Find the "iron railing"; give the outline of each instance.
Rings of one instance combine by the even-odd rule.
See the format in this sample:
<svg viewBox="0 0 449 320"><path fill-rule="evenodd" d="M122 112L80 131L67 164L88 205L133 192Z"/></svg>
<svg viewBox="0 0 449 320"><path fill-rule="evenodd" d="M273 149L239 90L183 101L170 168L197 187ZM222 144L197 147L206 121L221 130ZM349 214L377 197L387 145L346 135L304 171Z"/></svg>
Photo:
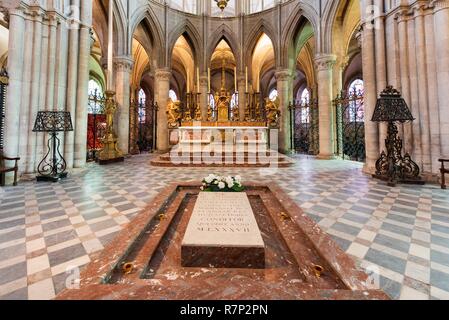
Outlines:
<svg viewBox="0 0 449 320"><path fill-rule="evenodd" d="M366 158L365 139L365 120L364 95L364 91L342 91L333 102L336 109L337 143L338 152L339 156L346 160L364 162Z"/></svg>

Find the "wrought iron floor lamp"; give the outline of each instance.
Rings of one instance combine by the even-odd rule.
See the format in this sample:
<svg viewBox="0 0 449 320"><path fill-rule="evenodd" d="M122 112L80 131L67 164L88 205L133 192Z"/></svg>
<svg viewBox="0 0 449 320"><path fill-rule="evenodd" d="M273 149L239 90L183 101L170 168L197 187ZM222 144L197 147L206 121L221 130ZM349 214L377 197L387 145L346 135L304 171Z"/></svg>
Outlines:
<svg viewBox="0 0 449 320"><path fill-rule="evenodd" d="M66 162L60 151L60 146L61 142L57 135L61 132L68 132L73 131L73 127L70 112L43 111L38 113L33 131L34 132L42 132L49 133L50 137L48 141L48 150L44 158L39 164L38 169L39 176L37 176L37 181L42 182L57 182L61 179L66 178L67 174L66 170L67 166Z"/></svg>
<svg viewBox="0 0 449 320"><path fill-rule="evenodd" d="M387 152L382 151L381 155L376 164L376 174L372 177L387 181L389 186L396 186L397 183L416 184L425 184L420 175L420 168L412 159L409 153L402 156L403 142L399 135L398 127L396 123L403 123L410 122L415 120L405 101L399 92L390 85L381 93L377 102L374 114L372 120L374 122L388 122L388 129L387 138L385 141Z"/></svg>

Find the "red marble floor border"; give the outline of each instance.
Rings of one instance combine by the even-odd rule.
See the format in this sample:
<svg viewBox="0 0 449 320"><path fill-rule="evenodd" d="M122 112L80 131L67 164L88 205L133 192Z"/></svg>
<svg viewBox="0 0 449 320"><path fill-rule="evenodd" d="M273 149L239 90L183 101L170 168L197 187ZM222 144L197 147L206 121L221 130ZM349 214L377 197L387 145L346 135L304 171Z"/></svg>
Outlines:
<svg viewBox="0 0 449 320"><path fill-rule="evenodd" d="M189 300L206 299L256 299L270 300L275 299L302 299L306 300L335 299L388 299L387 295L379 290L370 290L366 285L367 275L356 268L354 261L323 231L277 185L271 182L267 185L244 183L248 190L254 189L267 190L274 195L278 203L272 201L263 203L270 212L282 211L286 219L296 223L313 245L314 249L344 284L347 290L321 290L293 284L288 292L272 284L252 283L250 288L235 291L232 295L223 294L224 290L206 282L179 281L178 287L173 281L157 279L134 279L129 283L108 284L110 275L123 262L121 258L132 250L134 243L140 238L151 221L176 202L169 210L159 222L160 233L167 229L173 219L174 211L180 206L179 195L186 189L199 188L198 183L173 183L156 196L149 206L142 211L86 268L81 275L81 288L77 290L65 290L56 298L61 300L110 299L185 299ZM151 238L153 248L159 243L160 239ZM295 245L291 241L288 245L293 253ZM283 228L278 221L277 227Z"/></svg>

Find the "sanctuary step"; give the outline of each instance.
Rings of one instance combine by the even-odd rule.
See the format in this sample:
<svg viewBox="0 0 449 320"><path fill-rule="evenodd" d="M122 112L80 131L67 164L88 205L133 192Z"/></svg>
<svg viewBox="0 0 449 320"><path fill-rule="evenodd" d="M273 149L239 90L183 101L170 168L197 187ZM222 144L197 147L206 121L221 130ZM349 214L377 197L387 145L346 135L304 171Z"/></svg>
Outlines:
<svg viewBox="0 0 449 320"><path fill-rule="evenodd" d="M152 166L165 167L179 166L184 167L277 167L284 168L293 166L295 164L294 160L280 153L271 151L261 153L251 152L231 152L215 153L187 152L166 153L151 161Z"/></svg>

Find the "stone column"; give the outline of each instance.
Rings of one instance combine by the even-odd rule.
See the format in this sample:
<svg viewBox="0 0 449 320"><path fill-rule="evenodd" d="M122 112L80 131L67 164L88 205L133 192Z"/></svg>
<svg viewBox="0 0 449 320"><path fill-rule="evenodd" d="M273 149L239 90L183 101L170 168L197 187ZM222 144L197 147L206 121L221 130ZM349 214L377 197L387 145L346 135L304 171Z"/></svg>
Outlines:
<svg viewBox="0 0 449 320"><path fill-rule="evenodd" d="M428 81L427 85L428 99L429 124L430 128L431 152L432 172L439 175L440 164L438 160L441 155L440 124L440 113L438 99L437 65L435 59L435 36L434 19L433 14L427 14L425 17L425 38L426 42L425 46L427 58L427 69Z"/></svg>
<svg viewBox="0 0 449 320"><path fill-rule="evenodd" d="M380 9L382 13L381 15L375 18L375 25L379 28L376 28L375 33L375 44L376 82L377 94L378 94L387 87L387 71L385 33L385 24L384 7L383 0L374 0L374 5ZM385 149L385 144L384 142L387 136L387 129L388 127L386 123L379 123L379 146L380 150ZM370 121L372 114L366 114L366 121Z"/></svg>
<svg viewBox="0 0 449 320"><path fill-rule="evenodd" d="M445 0L436 0L433 2L434 6L434 20L435 26L434 28L436 37L435 40L436 62L437 68L438 101L440 113L440 138L442 143L441 148L441 156L449 157L449 118L447 115L449 108L449 92L448 88L449 80L449 33L446 31L449 30L449 1Z"/></svg>
<svg viewBox="0 0 449 320"><path fill-rule="evenodd" d="M334 150L335 143L333 114L332 95L333 68L336 62L336 56L331 54L320 54L316 56L315 61L317 69L318 96L319 108L319 130L320 152L318 156L319 159L332 159L335 157Z"/></svg>
<svg viewBox="0 0 449 320"><path fill-rule="evenodd" d="M419 3L415 8L414 12L415 14L415 45L416 51L417 73L419 77L418 83L426 85L420 85L417 91L418 95L418 103L419 107L415 109L418 114L419 112L419 120L418 124L421 129L421 138L422 166L423 172L430 172L432 169L431 165L430 138L429 118L428 109L428 93L427 86L428 80L426 63L422 63L427 60L426 49L424 17L425 6Z"/></svg>
<svg viewBox="0 0 449 320"><path fill-rule="evenodd" d="M22 84L21 88L22 92L21 91L20 126L19 124L20 132L24 133L19 138L19 154L21 158L21 164L18 169L27 173L28 159L27 159L29 139L33 133L31 128L29 128L30 123L29 118L31 95L33 52L33 34L34 22L28 15L25 20L25 29L26 31L24 35L23 57L22 74L22 79L26 79ZM8 123L7 119L6 123Z"/></svg>
<svg viewBox="0 0 449 320"><path fill-rule="evenodd" d="M77 120L78 118L76 114L77 89L78 79L78 62L79 32L75 25L71 25L68 34L68 54L67 77L67 88L66 111L71 113L73 125L75 131L65 133L65 141L64 156L66 160L68 169L72 169L74 167L75 153L75 133L79 134L77 128ZM87 142L87 135L86 137L86 144ZM77 4L79 7L79 2Z"/></svg>
<svg viewBox="0 0 449 320"><path fill-rule="evenodd" d="M9 84L7 93L6 110L5 116L7 120L5 124L5 154L10 157L20 156L24 157L26 155L19 155L20 120L20 107L22 100L22 79L24 55L23 57L24 43L25 22L22 11L18 10L9 10L9 31L8 62ZM6 174L6 183L9 184L13 181L13 174ZM8 165L13 165L13 163L5 163Z"/></svg>
<svg viewBox="0 0 449 320"><path fill-rule="evenodd" d="M168 151L169 147L169 142L167 116L166 110L169 94L171 74L170 70L163 68L165 69L157 69L155 73L154 86L155 100L158 105L159 109L157 115L157 150L161 152Z"/></svg>
<svg viewBox="0 0 449 320"><path fill-rule="evenodd" d="M200 105L202 116L203 121L206 121L207 119L209 97L208 96L208 78L207 73L206 75L202 75L200 78L200 85L199 92L201 93L200 98Z"/></svg>
<svg viewBox="0 0 449 320"><path fill-rule="evenodd" d="M115 77L116 97L116 101L118 105L117 112L117 120L115 129L117 133L119 149L126 155L129 153L130 117L130 79L133 68L133 61L131 57L123 56L125 57L116 57L114 60Z"/></svg>
<svg viewBox="0 0 449 320"><path fill-rule="evenodd" d="M377 123L370 121L376 105L378 93L377 94L376 77L374 34L373 26L370 21L363 21L362 26L363 30L362 37L362 58L365 92L365 112L366 116L365 127L366 161L364 171L369 174L375 173L375 165L380 155L379 148L379 127ZM362 5L362 20L365 20L366 11L366 7ZM369 1L364 4L368 5Z"/></svg>
<svg viewBox="0 0 449 320"><path fill-rule="evenodd" d="M278 69L275 75L277 82L277 88L279 96L279 106L281 113L280 127L279 136L279 151L283 153L287 154L291 153L291 120L289 108L290 98L290 84L292 75L290 69Z"/></svg>
<svg viewBox="0 0 449 320"><path fill-rule="evenodd" d="M89 64L91 48L91 43L90 28L92 21L92 1L83 1L81 8L81 20L83 24L80 26L79 37L78 83L77 92L76 118L75 147L75 156L74 167L79 168L84 167L86 163L87 143L87 135L88 113L87 109L88 101Z"/></svg>
<svg viewBox="0 0 449 320"><path fill-rule="evenodd" d="M46 70L41 69L42 65L45 67L46 63L42 63L41 56L42 58L42 46L43 34L42 17L36 13L33 17L34 34L33 35L32 63L31 78L30 77L31 83L30 106L28 113L28 129L32 131L37 114L39 108L43 108L40 103L41 89L45 90ZM40 159L36 159L36 150L37 134L30 132L27 144L26 167L26 173L34 173L38 165L35 165L35 160L40 161Z"/></svg>
<svg viewBox="0 0 449 320"><path fill-rule="evenodd" d="M244 121L245 117L246 102L246 82L245 84L246 78L244 73L239 75L238 80L239 101L239 109L240 121Z"/></svg>
<svg viewBox="0 0 449 320"><path fill-rule="evenodd" d="M402 55L399 59L400 69L400 78L402 95L408 104L411 101L410 94L409 64L406 58L408 50L407 39L407 11L403 11L399 12L397 17L398 21L398 37L399 41L398 45L399 51ZM413 143L411 126L410 122L403 125L403 132L404 148L407 152L411 152L413 147Z"/></svg>

